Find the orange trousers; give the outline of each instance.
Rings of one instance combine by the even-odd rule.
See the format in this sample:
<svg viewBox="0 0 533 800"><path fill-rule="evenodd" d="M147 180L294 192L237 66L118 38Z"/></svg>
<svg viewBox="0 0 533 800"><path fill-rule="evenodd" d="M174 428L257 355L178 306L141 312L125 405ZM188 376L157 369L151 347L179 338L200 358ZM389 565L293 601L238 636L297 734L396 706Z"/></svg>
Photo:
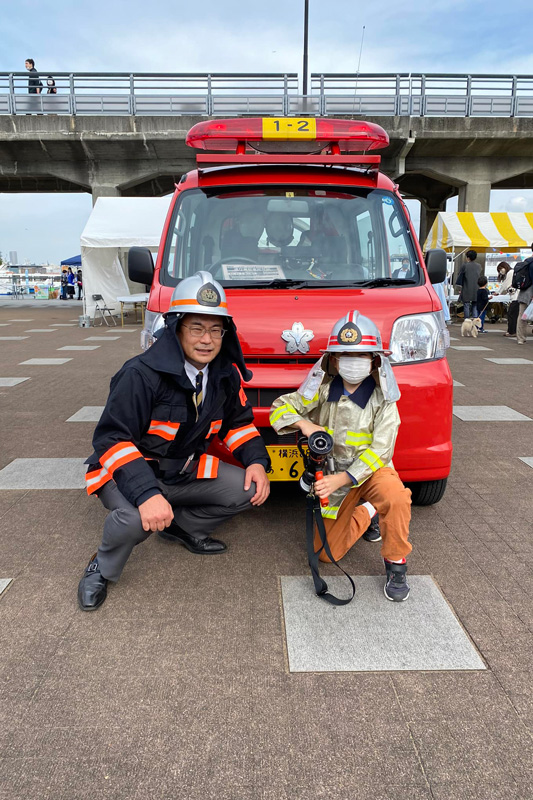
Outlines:
<svg viewBox="0 0 533 800"><path fill-rule="evenodd" d="M382 467L360 486L351 489L341 505L339 513L335 520L324 518L325 527L328 541L333 557L337 560L341 559L363 534L370 524L370 516L367 509L359 505L360 502L370 502L378 511L382 540L381 553L382 557L392 561L399 561L411 552L412 547L408 540L411 514L411 492L404 485L395 470L389 467ZM320 539L315 526L315 553L320 547ZM318 556L321 561L330 562L324 551Z"/></svg>

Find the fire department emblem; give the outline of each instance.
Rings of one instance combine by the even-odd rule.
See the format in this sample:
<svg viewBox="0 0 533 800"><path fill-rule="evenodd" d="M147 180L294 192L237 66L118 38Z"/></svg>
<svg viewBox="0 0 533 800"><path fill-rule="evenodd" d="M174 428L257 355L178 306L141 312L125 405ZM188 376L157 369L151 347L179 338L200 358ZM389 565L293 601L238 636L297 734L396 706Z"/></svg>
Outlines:
<svg viewBox="0 0 533 800"><path fill-rule="evenodd" d="M337 338L339 344L356 345L361 341L362 337L360 329L353 323L349 322L344 325L338 333Z"/></svg>
<svg viewBox="0 0 533 800"><path fill-rule="evenodd" d="M284 330L281 335L281 337L286 343L286 351L291 354L299 351L304 354L309 351L309 343L314 337L313 331L305 328L301 322L294 322L291 329Z"/></svg>
<svg viewBox="0 0 533 800"><path fill-rule="evenodd" d="M200 305L215 307L220 304L220 295L214 284L208 283L201 287L197 294L197 300Z"/></svg>

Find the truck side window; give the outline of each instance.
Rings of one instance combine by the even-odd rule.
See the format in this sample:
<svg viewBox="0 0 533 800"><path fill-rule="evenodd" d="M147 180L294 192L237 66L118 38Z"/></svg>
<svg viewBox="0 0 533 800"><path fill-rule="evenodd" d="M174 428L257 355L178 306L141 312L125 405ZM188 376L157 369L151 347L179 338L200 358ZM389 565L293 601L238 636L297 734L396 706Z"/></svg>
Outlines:
<svg viewBox="0 0 533 800"><path fill-rule="evenodd" d="M413 279L416 275L416 268L411 253L411 248L403 218L400 214L400 210L395 200L389 195L382 195L382 209L386 243L389 253L385 254L387 262L387 255L389 264L385 263L386 275L390 269L390 275L394 278Z"/></svg>

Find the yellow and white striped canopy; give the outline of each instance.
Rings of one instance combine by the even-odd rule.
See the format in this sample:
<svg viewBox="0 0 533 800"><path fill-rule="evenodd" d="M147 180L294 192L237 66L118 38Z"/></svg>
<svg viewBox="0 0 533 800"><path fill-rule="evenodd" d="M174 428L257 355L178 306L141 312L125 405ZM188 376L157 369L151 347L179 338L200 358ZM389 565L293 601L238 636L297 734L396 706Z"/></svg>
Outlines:
<svg viewBox="0 0 533 800"><path fill-rule="evenodd" d="M450 251L454 249L460 249L472 247L477 250L482 250L488 248L498 248L506 251L516 249L529 247L533 242L533 213L503 212L488 213L480 212L439 212L424 245L424 250L438 247Z"/></svg>

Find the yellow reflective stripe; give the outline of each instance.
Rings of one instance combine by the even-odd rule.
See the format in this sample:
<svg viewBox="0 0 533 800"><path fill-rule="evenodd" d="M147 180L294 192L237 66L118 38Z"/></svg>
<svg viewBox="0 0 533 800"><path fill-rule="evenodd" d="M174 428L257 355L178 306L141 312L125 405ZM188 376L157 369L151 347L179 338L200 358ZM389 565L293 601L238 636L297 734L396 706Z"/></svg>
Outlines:
<svg viewBox="0 0 533 800"><path fill-rule="evenodd" d="M318 400L318 391L311 400L304 398L302 395L301 398L302 402L304 406L306 406Z"/></svg>
<svg viewBox="0 0 533 800"><path fill-rule="evenodd" d="M376 471L380 468L384 466L384 464L377 454L368 448L364 452L359 458L362 461L369 466L372 471Z"/></svg>
<svg viewBox="0 0 533 800"><path fill-rule="evenodd" d="M346 444L350 444L354 445L361 444L368 444L372 442L373 438L372 434L366 433L357 433L353 431L348 430L347 432Z"/></svg>
<svg viewBox="0 0 533 800"><path fill-rule="evenodd" d="M286 413L290 413L297 414L296 410L289 404L286 404L281 406L270 415L270 420L271 424L276 421Z"/></svg>
<svg viewBox="0 0 533 800"><path fill-rule="evenodd" d="M321 512L322 516L327 518L336 519L340 506L326 506L328 507L321 508Z"/></svg>
<svg viewBox="0 0 533 800"><path fill-rule="evenodd" d="M325 426L324 425L324 430L329 434L332 436L334 435L334 430Z"/></svg>

